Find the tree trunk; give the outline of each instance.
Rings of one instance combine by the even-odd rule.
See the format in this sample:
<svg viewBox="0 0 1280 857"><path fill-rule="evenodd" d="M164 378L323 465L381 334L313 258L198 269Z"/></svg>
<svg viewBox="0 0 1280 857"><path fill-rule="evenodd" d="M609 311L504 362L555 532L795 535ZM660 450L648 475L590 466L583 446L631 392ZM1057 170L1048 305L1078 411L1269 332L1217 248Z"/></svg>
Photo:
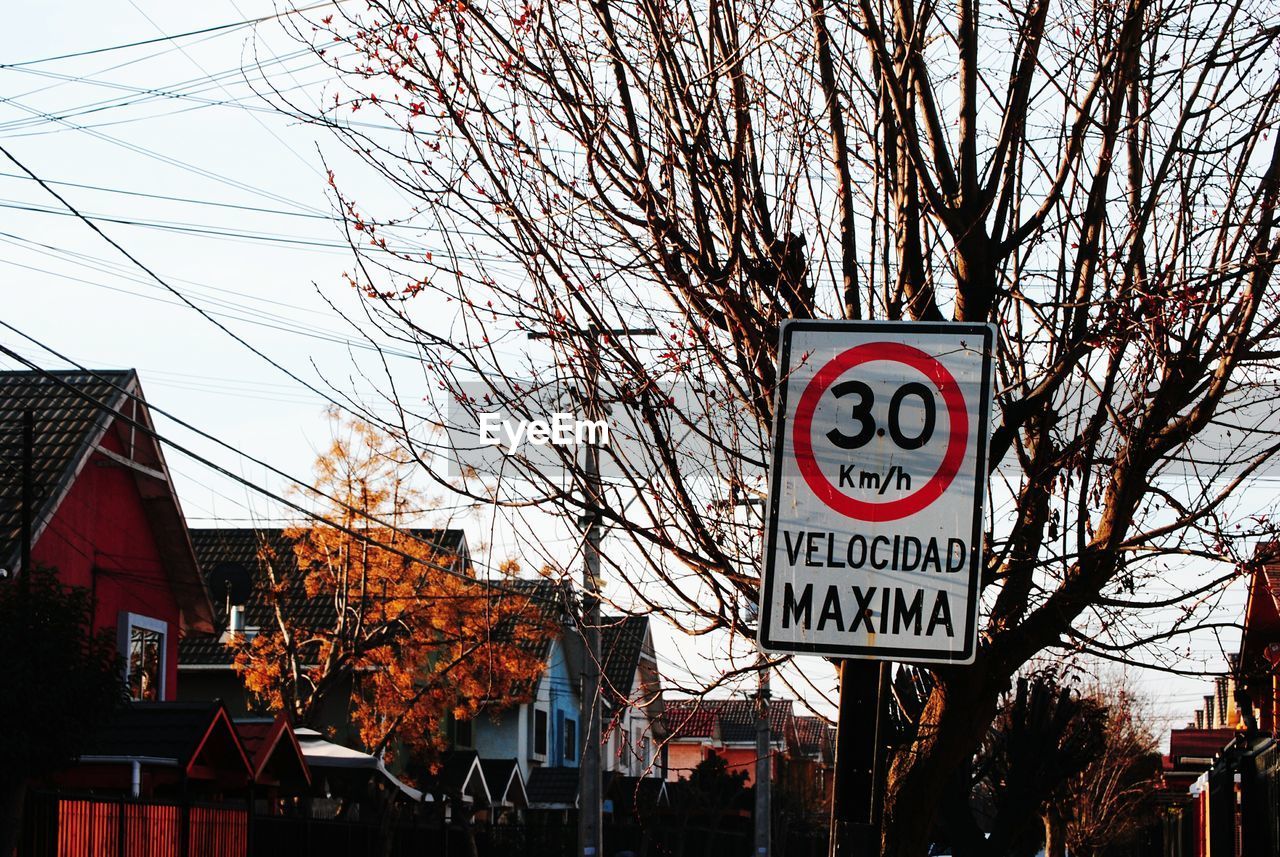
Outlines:
<svg viewBox="0 0 1280 857"><path fill-rule="evenodd" d="M998 701L998 689L991 681L996 676L986 675L995 665L983 665L980 655L975 665L961 668L965 673L950 672L933 690L922 714L916 740L894 757L889 774L883 824L881 857L925 857L928 853L939 805L939 797L953 772L966 762L995 715Z"/></svg>
<svg viewBox="0 0 1280 857"><path fill-rule="evenodd" d="M20 840L27 787L25 780L0 782L0 857L10 857L15 854Z"/></svg>
<svg viewBox="0 0 1280 857"><path fill-rule="evenodd" d="M1066 857L1065 834L1065 821L1060 812L1054 807L1050 807L1044 815L1045 837L1045 857Z"/></svg>

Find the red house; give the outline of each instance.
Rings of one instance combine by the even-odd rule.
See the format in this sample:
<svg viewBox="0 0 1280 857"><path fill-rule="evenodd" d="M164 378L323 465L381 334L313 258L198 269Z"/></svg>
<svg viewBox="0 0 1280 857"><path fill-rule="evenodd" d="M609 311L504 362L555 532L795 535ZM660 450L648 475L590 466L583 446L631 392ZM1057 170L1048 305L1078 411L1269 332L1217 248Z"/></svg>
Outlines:
<svg viewBox="0 0 1280 857"><path fill-rule="evenodd" d="M104 372L0 372L0 424L8 465L0 470L0 567L19 574L23 415L27 409L34 414L32 564L54 568L63 583L87 588L93 596L95 629L110 629L117 637L132 698L144 701L176 700L178 637L214 631L212 606L136 373L131 370Z"/></svg>

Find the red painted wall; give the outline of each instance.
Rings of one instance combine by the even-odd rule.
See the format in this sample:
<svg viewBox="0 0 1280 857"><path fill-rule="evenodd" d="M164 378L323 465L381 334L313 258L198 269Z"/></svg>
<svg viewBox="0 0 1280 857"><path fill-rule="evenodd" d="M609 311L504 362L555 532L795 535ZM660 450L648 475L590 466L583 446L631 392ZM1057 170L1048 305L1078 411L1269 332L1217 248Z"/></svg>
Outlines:
<svg viewBox="0 0 1280 857"><path fill-rule="evenodd" d="M756 778L756 753L754 747L726 746L714 747L707 745L687 743L669 743L667 747L668 781L675 781L681 778L687 778L694 767L713 754L721 756L725 760L728 774L746 773L747 777L746 785L750 787L754 785ZM770 761L771 779L776 777L777 758L771 757Z"/></svg>
<svg viewBox="0 0 1280 857"><path fill-rule="evenodd" d="M95 599L95 629L110 629L114 639L122 610L167 622L164 699L176 699L179 611L146 517L133 472L95 452L33 547L33 562L56 569L62 582L91 589ZM108 431L101 446L124 455L125 449L117 433L118 424Z"/></svg>
<svg viewBox="0 0 1280 857"><path fill-rule="evenodd" d="M754 785L756 780L756 761L757 755L755 747L735 747L717 748L716 753L725 759L728 773L733 774L743 772L747 774L746 786L750 787ZM773 760L771 756L770 763L771 780L773 777Z"/></svg>

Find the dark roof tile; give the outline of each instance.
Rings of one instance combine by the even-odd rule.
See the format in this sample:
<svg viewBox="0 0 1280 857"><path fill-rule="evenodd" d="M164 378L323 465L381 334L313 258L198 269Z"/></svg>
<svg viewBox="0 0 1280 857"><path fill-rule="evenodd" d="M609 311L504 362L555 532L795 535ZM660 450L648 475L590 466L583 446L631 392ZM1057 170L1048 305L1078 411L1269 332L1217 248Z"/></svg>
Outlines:
<svg viewBox="0 0 1280 857"><path fill-rule="evenodd" d="M802 753L809 755L826 755L834 750L834 729L822 718L814 716L806 716L796 715L793 720L797 743Z"/></svg>
<svg viewBox="0 0 1280 857"><path fill-rule="evenodd" d="M716 737L716 726L722 742L741 743L755 741L756 706L754 700L740 699L685 699L681 700L666 700L664 704L663 723L669 731L672 740L708 738ZM776 739L787 734L793 717L793 701L789 699L773 699L769 707L770 730Z"/></svg>
<svg viewBox="0 0 1280 857"><path fill-rule="evenodd" d="M611 616L601 618L601 654L606 690L619 700L629 701L634 689L633 685L649 623L648 616Z"/></svg>
<svg viewBox="0 0 1280 857"><path fill-rule="evenodd" d="M151 703L133 703L120 709L101 727L83 756L140 757L175 760L185 766L195 752L221 707L219 702L155 702Z"/></svg>
<svg viewBox="0 0 1280 857"><path fill-rule="evenodd" d="M206 581L223 566L240 566L250 575L251 591L245 606L245 625L250 628L270 627L275 623L274 608L267 596L269 578L266 572L268 561L274 565L278 579L290 581L292 588L283 601L285 611L299 629L333 627L334 609L332 600L324 596L310 597L304 592L298 574L293 541L280 529L215 528L190 530L197 558ZM229 665L232 660L231 650L217 638L182 639L179 651L179 664L196 665ZM440 530L416 529L408 531L411 535L438 545L442 551L465 554L465 536L457 529ZM217 587L210 586L218 627L225 627L228 602L227 591L211 591Z"/></svg>
<svg viewBox="0 0 1280 857"><path fill-rule="evenodd" d="M538 767L531 772L527 785L527 794L531 805L546 804L573 806L577 802L579 779L579 772L577 768L563 767Z"/></svg>

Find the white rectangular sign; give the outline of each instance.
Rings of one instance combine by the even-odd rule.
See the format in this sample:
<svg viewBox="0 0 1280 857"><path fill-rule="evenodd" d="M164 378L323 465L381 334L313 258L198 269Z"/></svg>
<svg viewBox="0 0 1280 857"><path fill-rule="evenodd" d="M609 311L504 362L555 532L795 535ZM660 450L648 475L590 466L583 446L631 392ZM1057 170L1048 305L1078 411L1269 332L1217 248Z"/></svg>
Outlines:
<svg viewBox="0 0 1280 857"><path fill-rule="evenodd" d="M762 591L760 643L764 650L916 662L972 663L975 655L990 412L994 327L980 323L784 321L781 336Z"/></svg>

